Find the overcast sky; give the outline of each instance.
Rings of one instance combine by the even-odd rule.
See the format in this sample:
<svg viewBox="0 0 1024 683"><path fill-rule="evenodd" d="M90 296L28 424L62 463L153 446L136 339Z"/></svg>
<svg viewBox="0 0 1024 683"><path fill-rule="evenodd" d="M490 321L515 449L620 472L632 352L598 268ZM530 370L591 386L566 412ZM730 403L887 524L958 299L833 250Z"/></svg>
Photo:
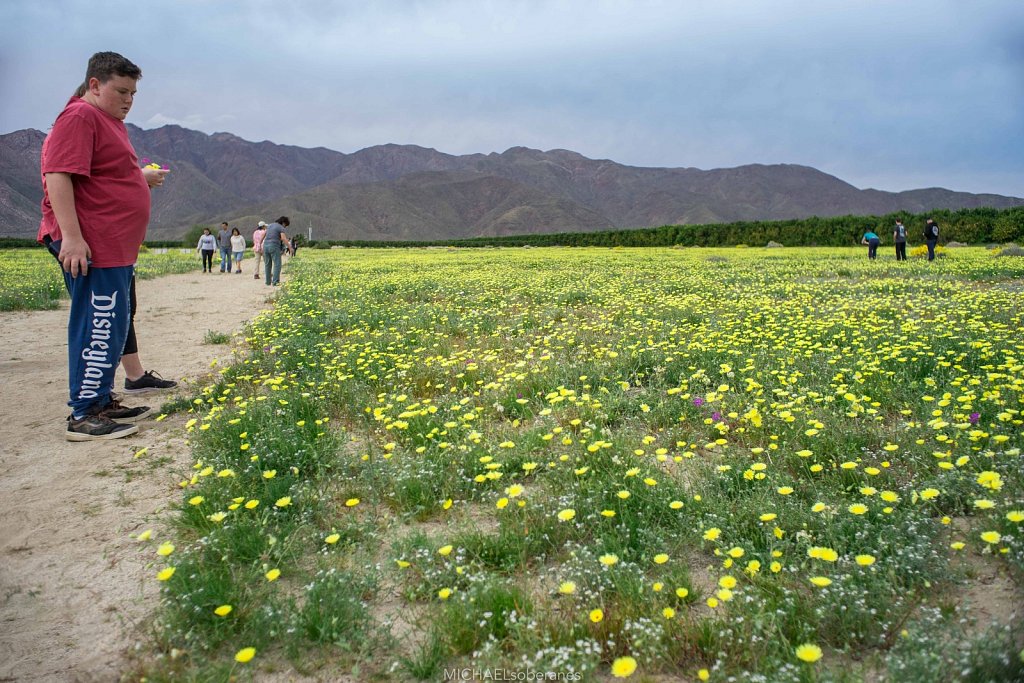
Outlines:
<svg viewBox="0 0 1024 683"><path fill-rule="evenodd" d="M576 0L413 0L338 2L327 0L0 0L0 84L0 134L30 127L46 131L83 75L90 54L113 49L137 63L145 73L129 121L147 129L171 123L206 132L228 131L246 139L351 152L382 143L415 144L454 154L502 151L510 147L563 148L632 165L713 168L755 163L792 163L812 166L859 186L895 191L932 186L1024 196L1024 2L1017 0L886 0L882 1Z"/></svg>

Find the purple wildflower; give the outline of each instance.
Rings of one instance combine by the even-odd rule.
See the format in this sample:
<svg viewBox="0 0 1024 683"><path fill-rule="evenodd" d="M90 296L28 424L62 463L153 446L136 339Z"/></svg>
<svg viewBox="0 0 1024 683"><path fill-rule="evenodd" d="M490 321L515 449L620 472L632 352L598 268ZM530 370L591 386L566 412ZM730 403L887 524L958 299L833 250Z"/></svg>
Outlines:
<svg viewBox="0 0 1024 683"><path fill-rule="evenodd" d="M976 424L978 423L980 418L980 414L976 412L970 414L969 419L971 424Z"/></svg>
<svg viewBox="0 0 1024 683"><path fill-rule="evenodd" d="M703 405L704 404L704 400L700 397L694 397L692 401L694 406L699 407Z"/></svg>

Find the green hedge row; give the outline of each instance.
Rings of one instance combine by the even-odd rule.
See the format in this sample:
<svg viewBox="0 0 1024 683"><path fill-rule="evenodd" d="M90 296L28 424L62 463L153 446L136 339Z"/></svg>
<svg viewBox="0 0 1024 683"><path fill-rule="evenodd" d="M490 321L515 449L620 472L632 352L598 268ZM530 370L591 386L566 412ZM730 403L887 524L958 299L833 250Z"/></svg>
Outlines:
<svg viewBox="0 0 1024 683"><path fill-rule="evenodd" d="M940 227L940 244L954 241L969 244L1024 242L1024 206L1002 210L987 208L940 210L918 214L899 212L881 216L859 216L815 217L776 221L745 221L723 224L695 225L668 225L655 228L631 229L585 233L556 233L468 239L406 242L354 241L329 241L333 245L360 247L458 246L467 247L498 246L672 246L676 245L704 247L746 245L765 246L770 240L788 246L846 246L859 244L862 235L869 228L882 236L885 242L891 242L892 229L896 219L901 219L907 228L910 244L923 243L923 228L928 217L933 218Z"/></svg>
<svg viewBox="0 0 1024 683"><path fill-rule="evenodd" d="M599 232L519 235L452 240L412 241L326 240L310 242L311 247L334 245L351 247L502 246L701 246L705 247L738 245L763 246L772 241L788 246L845 246L859 244L862 234L870 228L890 243L894 221L898 218L906 224L911 244L923 242L922 234L926 218L933 217L940 227L940 244L954 241L969 244L1024 242L1024 206L1008 209L976 208L955 210L939 210L918 214L899 212L881 216L814 217L776 221L745 221L722 224L694 225L669 225L653 228L627 229ZM189 230L183 240L146 240L149 247L194 247L204 226L196 225ZM35 242L31 239L0 238L0 248L33 246Z"/></svg>

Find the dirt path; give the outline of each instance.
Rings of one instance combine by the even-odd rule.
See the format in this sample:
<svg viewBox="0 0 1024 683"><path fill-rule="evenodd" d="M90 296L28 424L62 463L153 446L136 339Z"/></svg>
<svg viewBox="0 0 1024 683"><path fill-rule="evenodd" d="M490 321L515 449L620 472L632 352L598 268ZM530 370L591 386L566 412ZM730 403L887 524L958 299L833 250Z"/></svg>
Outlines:
<svg viewBox="0 0 1024 683"><path fill-rule="evenodd" d="M179 499L177 482L191 463L182 428L185 417L140 422L140 433L121 440L92 443L72 443L64 440L67 392L66 329L67 305L59 311L0 314L0 636L0 681L117 681L124 669L124 653L138 641L140 622L152 612L158 591L154 577L155 545L140 545L132 536L153 527L155 539L160 535L159 513ZM137 325L141 356L147 367L171 378L196 383L209 374L211 361L228 362L232 346L202 344L207 330L230 334L270 305L268 296L276 291L253 279L250 271L242 275L189 273L138 282L140 308ZM155 416L165 401L188 392L187 385L173 393L164 392L124 398L127 405L152 405ZM144 446L148 451L138 459L132 455ZM119 370L116 386L123 386L123 374Z"/></svg>

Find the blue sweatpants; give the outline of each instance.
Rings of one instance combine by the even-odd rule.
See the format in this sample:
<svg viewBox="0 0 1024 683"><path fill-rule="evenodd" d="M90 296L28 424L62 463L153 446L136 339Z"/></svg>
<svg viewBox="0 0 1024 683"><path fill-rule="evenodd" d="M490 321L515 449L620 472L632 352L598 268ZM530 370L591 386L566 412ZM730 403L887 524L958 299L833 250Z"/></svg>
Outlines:
<svg viewBox="0 0 1024 683"><path fill-rule="evenodd" d="M75 419L83 417L94 406L102 408L110 402L115 376L127 339L131 315L129 295L135 266L108 268L89 268L88 274L72 278L68 273L64 272L65 281L71 300L68 328L70 406Z"/></svg>

